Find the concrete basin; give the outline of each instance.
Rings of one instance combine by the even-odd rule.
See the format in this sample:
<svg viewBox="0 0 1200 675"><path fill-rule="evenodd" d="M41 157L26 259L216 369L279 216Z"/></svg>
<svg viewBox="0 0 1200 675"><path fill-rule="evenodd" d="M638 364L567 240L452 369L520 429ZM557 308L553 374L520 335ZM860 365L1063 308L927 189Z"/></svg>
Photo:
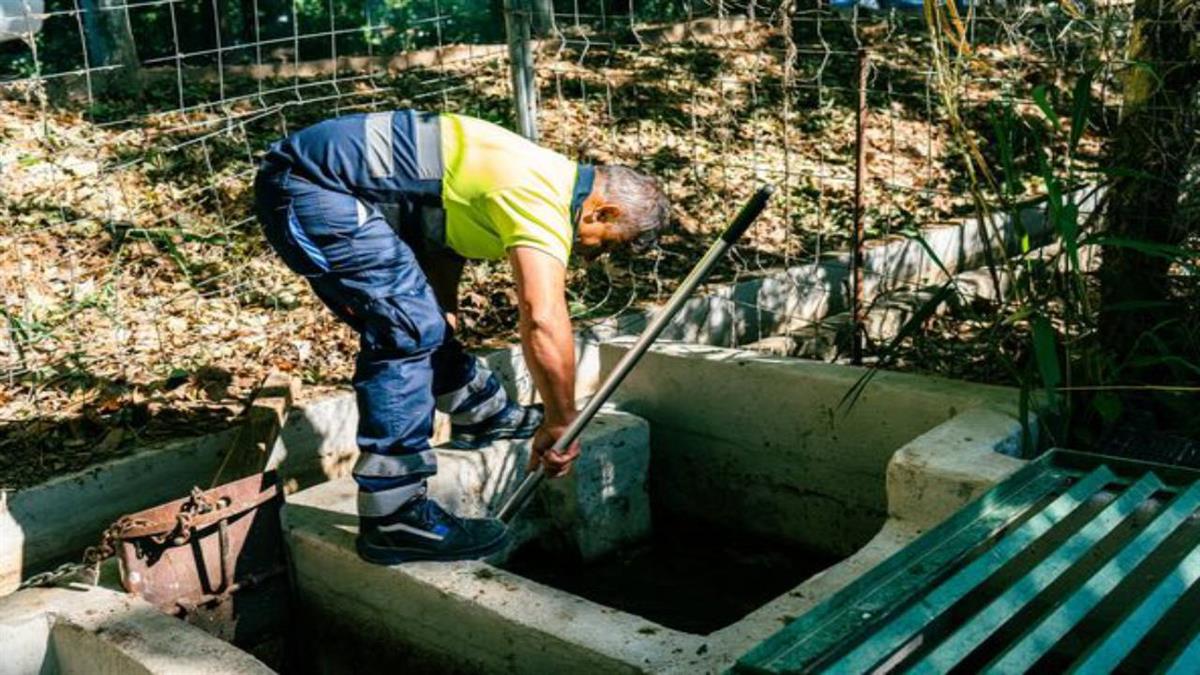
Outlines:
<svg viewBox="0 0 1200 675"><path fill-rule="evenodd" d="M739 656L1021 466L1015 455L1024 434L1014 414L1016 395L1011 390L894 373L878 373L849 409L842 402L864 370L711 347L668 345L654 349L621 388L617 410L604 413L585 438L586 455L572 480L548 484L539 501L517 521L516 545L547 542L583 561L617 555L651 536L653 523L667 518L801 548L832 563L727 624L708 631L681 630L613 606L602 597L585 598L509 571L507 553L488 561L374 566L359 562L354 553L353 484L344 478L292 495L286 520L305 626L317 627L304 642L313 672L394 672L400 668L434 672L718 672L727 669ZM521 477L527 448L515 443L473 454L445 452L434 492L467 514L493 509ZM602 369L611 368L626 346L618 343L601 348Z"/></svg>

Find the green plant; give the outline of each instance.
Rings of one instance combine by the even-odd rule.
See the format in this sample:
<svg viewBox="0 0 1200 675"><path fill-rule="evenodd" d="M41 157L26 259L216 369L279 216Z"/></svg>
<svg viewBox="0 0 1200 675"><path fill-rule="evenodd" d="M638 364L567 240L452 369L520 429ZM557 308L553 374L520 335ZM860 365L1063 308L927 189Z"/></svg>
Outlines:
<svg viewBox="0 0 1200 675"><path fill-rule="evenodd" d="M1119 279L1098 279L1089 260L1098 252L1106 261L1132 254L1155 265L1165 279L1179 274L1194 278L1200 254L1186 236L1165 239L1151 230L1126 235L1109 204L1129 200L1132 189L1163 195L1156 204L1141 203L1159 211L1167 224L1173 217L1178 192L1153 188L1182 182L1167 175L1162 158L1121 151L1121 139L1113 140L1105 169L1096 171L1080 150L1089 127L1105 113L1092 95L1100 75L1098 62L1080 59L1087 66L1067 92L1041 83L1021 92L1033 105L1021 107L1013 94L993 103L987 115L992 137L983 139L972 134L959 109L959 86L974 57L953 4L926 3L935 82L980 222L995 224L1003 214L1015 228L1011 240L997 226L986 229L987 249L998 254L986 261L997 286L1002 277L1013 279L1011 298L999 306L966 311L968 318L987 325L975 347L1001 363L1020 391L1020 412L1031 454L1034 419L1044 444L1101 447L1106 433L1153 407L1156 427L1194 436L1199 430L1192 414L1200 380L1200 341L1181 308L1196 306L1197 285L1162 283L1123 305L1104 304L1105 284L1121 284ZM1138 63L1134 71L1151 73L1126 94L1173 106L1170 121L1189 116L1187 95L1162 93L1174 76L1161 65ZM894 363L907 344L922 337L922 329L938 307L957 292L952 281L941 288L879 353L879 368ZM1035 176L1044 187L1044 232L1028 232L1020 215L1021 186ZM1137 328L1125 346L1104 338L1103 316L1116 312L1162 317ZM1087 217L1081 212L1081 202L1103 185L1108 191ZM874 375L874 369L864 375L843 401L851 406ZM1166 127L1153 145L1164 149L1177 135ZM1186 165L1188 156L1176 147L1174 161ZM1200 68L1199 44L1188 67ZM1126 35L1108 33L1102 39L1124 39ZM1029 255L1040 247L1049 255Z"/></svg>

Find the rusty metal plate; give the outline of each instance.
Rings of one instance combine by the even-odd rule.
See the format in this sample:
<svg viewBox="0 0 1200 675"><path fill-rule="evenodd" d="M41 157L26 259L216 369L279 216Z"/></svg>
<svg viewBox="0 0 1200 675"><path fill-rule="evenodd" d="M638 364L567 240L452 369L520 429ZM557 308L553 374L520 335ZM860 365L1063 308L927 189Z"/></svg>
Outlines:
<svg viewBox="0 0 1200 675"><path fill-rule="evenodd" d="M280 519L283 494L275 472L255 475L205 491L196 490L190 496L130 516L143 525L126 529L118 546L123 588L167 612L178 616L218 637L246 647L277 634L286 617L289 596Z"/></svg>

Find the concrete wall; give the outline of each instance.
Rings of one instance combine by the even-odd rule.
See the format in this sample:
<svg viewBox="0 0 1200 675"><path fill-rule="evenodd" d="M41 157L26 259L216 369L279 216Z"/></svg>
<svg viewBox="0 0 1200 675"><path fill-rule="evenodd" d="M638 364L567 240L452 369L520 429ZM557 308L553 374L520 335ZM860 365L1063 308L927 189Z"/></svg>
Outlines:
<svg viewBox="0 0 1200 675"><path fill-rule="evenodd" d="M849 308L850 253L842 251L784 270L777 270L732 284L709 288L704 294L690 300L663 333L663 339L733 348L768 337L785 328L814 323ZM867 242L864 253L864 293L868 301L880 293L906 287L917 287L943 282L953 275L985 264L989 250L999 257L1014 255L1020 250L1021 233L1027 234L1035 247L1049 241L1052 230L1045 216L1045 203L1037 202L1018 208L1015 214L993 213L986 225L976 217L921 227L920 239L897 236ZM640 331L647 313L634 313L593 329L619 335ZM1102 192L1087 187L1068 196L1086 216L1096 208Z"/></svg>
<svg viewBox="0 0 1200 675"><path fill-rule="evenodd" d="M618 406L650 421L652 431L651 494L656 503L671 511L724 526L786 539L843 557L860 548L878 532L888 514L887 475L889 461L899 449L931 429L971 409L1015 407L1016 394L1010 390L906 374L879 372L849 411L839 405L865 369L702 346L662 345L650 351L617 392ZM602 371L610 369L630 344L626 341L601 346Z"/></svg>

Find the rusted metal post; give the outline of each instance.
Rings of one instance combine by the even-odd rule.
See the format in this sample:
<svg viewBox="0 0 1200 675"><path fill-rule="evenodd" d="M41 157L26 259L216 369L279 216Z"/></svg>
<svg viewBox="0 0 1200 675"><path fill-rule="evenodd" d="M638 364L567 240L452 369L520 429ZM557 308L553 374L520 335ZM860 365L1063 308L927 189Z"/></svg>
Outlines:
<svg viewBox="0 0 1200 675"><path fill-rule="evenodd" d="M212 487L265 471L271 452L282 429L286 422L289 411L299 393L301 383L286 373L271 370L246 411L245 420L212 481Z"/></svg>
<svg viewBox="0 0 1200 675"><path fill-rule="evenodd" d="M856 116L856 155L854 189L854 229L851 266L853 290L852 297L852 339L851 348L852 364L862 365L865 336L865 317L863 277L865 227L864 188L864 175L866 171L866 158L867 92L869 61L868 49L860 47L857 52L858 74L858 96Z"/></svg>

